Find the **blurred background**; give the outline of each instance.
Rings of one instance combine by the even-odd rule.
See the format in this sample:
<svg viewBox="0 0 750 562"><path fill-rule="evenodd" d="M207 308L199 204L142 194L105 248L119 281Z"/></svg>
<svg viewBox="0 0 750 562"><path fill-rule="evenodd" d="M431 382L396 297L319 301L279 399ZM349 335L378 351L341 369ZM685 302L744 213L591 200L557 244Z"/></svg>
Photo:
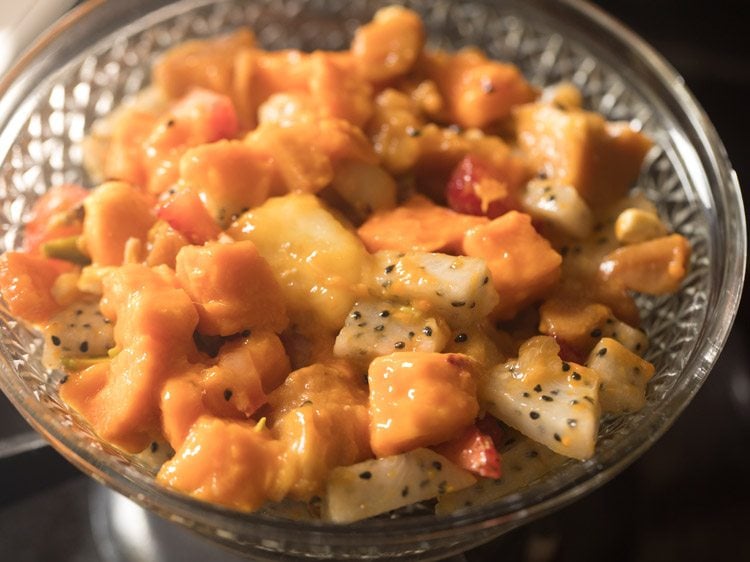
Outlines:
<svg viewBox="0 0 750 562"><path fill-rule="evenodd" d="M477 562L500 560L532 562L594 560L643 562L673 560L750 560L750 346L750 298L746 287L739 315L727 346L702 390L666 435L655 446L616 479L571 506L465 554L463 560ZM236 560L199 542L193 542L167 524L153 521L150 532L143 515L125 503L109 500L102 488L72 467L47 446L17 454L12 462L0 461L0 559L22 562L52 561L67 562L193 560ZM718 130L742 184L750 185L750 111L746 110L750 94L750 46L744 0L670 0L600 0L595 3L641 35L678 70ZM0 75L15 55L53 20L75 4L74 0L41 0L22 2L0 1ZM25 423L0 394L0 439L28 430ZM149 549L148 532L167 535L168 550ZM124 529L113 529L102 509L117 510L127 523Z"/></svg>

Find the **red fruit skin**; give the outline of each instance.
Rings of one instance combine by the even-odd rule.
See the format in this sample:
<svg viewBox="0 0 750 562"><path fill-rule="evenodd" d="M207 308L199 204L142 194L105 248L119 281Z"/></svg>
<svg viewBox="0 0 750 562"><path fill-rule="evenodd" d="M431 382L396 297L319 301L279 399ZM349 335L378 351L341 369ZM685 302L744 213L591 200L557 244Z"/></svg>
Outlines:
<svg viewBox="0 0 750 562"><path fill-rule="evenodd" d="M501 477L501 458L491 437L478 429L476 424L467 428L462 435L455 439L432 448L458 466L483 477L497 479Z"/></svg>
<svg viewBox="0 0 750 562"><path fill-rule="evenodd" d="M585 355L576 349L575 347L553 334L553 336L560 349L558 355L563 361L576 363L579 364L583 364L586 359Z"/></svg>
<svg viewBox="0 0 750 562"><path fill-rule="evenodd" d="M234 138L239 130L239 122L236 111L229 97L211 92L197 87L180 100L174 107L172 113L176 118L190 120L199 138L203 138L207 142L214 142L221 139Z"/></svg>
<svg viewBox="0 0 750 562"><path fill-rule="evenodd" d="M165 221L173 228L187 238L190 243L196 245L201 245L208 241L216 239L222 231L212 218L198 196L194 192L187 190L182 190L173 194L157 206L156 212L157 217Z"/></svg>
<svg viewBox="0 0 750 562"><path fill-rule="evenodd" d="M494 180L500 183L504 183L503 179L495 172L489 164L472 154L467 154L455 167L446 187L446 198L449 206L454 210L461 213L495 218L511 210L518 209L519 205L510 194L490 202L485 212L482 208L482 201L477 192L477 188L482 180Z"/></svg>

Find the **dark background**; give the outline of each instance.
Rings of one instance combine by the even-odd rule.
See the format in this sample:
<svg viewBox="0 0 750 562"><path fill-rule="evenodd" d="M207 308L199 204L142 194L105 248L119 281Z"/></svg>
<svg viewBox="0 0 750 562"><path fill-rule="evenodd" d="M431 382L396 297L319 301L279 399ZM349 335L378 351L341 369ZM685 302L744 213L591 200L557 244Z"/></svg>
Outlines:
<svg viewBox="0 0 750 562"><path fill-rule="evenodd" d="M468 562L496 560L559 561L595 560L644 562L674 560L750 560L750 351L747 346L750 304L746 288L740 312L728 344L702 390L671 429L651 450L613 481L569 507L466 554ZM713 122L725 144L741 184L750 182L750 140L747 104L750 97L750 44L745 0L601 0L596 3L633 29L666 57L680 73ZM87 498L90 482L47 447L24 457L13 465L0 465L0 560L80 562L98 561L90 530ZM25 426L0 395L0 435L10 435Z"/></svg>

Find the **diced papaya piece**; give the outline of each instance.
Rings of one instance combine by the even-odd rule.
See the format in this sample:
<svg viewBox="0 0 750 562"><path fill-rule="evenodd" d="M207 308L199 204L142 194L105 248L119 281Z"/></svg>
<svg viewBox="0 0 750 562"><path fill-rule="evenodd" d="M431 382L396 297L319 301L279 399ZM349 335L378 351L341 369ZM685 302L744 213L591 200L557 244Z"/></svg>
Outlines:
<svg viewBox="0 0 750 562"><path fill-rule="evenodd" d="M321 494L329 471L336 466L353 464L371 456L369 441L369 420L366 388L360 374L342 364L323 364L317 363L291 373L280 387L269 396L269 418L273 423L273 433L285 446L286 480L291 496L300 499L308 499L314 494Z"/></svg>
<svg viewBox="0 0 750 562"><path fill-rule="evenodd" d="M172 448L176 450L183 444L192 426L200 416L211 414L203 399L203 390L200 385L198 375L193 372L184 375L173 377L166 381L161 392L160 401L160 406L162 429L165 438Z"/></svg>
<svg viewBox="0 0 750 562"><path fill-rule="evenodd" d="M52 187L34 203L29 220L24 227L24 250L32 253L38 251L42 244L51 240L70 237L81 233L82 227L80 216L77 211L82 202L89 194L88 190L76 184L60 184Z"/></svg>
<svg viewBox="0 0 750 562"><path fill-rule="evenodd" d="M273 123L264 123L248 135L245 140L257 153L266 155L271 161L272 171L275 176L271 188L271 193L280 194L287 192L302 192L317 193L332 181L337 163L346 160L354 160L372 164L377 163L377 157L368 140L358 128L341 119L324 118L313 122L303 121L291 123L283 127Z"/></svg>
<svg viewBox="0 0 750 562"><path fill-rule="evenodd" d="M624 123L607 123L601 115L578 109L562 110L547 104L529 104L518 108L516 112L517 139L520 147L537 169L545 172L547 176L563 184L575 187L586 202L593 207L608 205L623 197L638 177L643 159L653 144L646 136L634 130Z"/></svg>
<svg viewBox="0 0 750 562"><path fill-rule="evenodd" d="M144 140L143 147L145 157L144 164L147 174L149 191L153 193L161 193L172 187L179 178L179 160L186 150L191 147L235 137L240 129L237 114L231 99L227 96L202 89L195 89L177 101L171 109L157 121L148 137Z"/></svg>
<svg viewBox="0 0 750 562"><path fill-rule="evenodd" d="M102 279L103 296L100 307L105 316L116 322L114 335L117 347L122 349L139 336L151 337L160 341L159 351L181 354L185 354L194 348L192 336L198 321L198 315L189 297L181 287L172 270L165 266L151 268L140 264L128 264L118 268L113 268L105 273Z"/></svg>
<svg viewBox="0 0 750 562"><path fill-rule="evenodd" d="M154 113L134 109L127 111L113 120L112 133L104 160L104 178L124 181L140 187L145 187L148 179L145 161L144 144L157 123L157 117Z"/></svg>
<svg viewBox="0 0 750 562"><path fill-rule="evenodd" d="M516 66L487 59L485 55L476 49L465 49L451 55L441 51L435 51L423 54L422 64L428 78L435 81L446 100L449 120L465 127L484 127L509 117L514 106L530 102L536 98L537 92L524 78L520 71Z"/></svg>
<svg viewBox="0 0 750 562"><path fill-rule="evenodd" d="M56 301L53 295L53 287L58 277L64 273L74 271L74 265L65 261L45 258L20 252L6 252L0 256L0 292L12 314L26 321L34 323L41 323L47 321L64 307Z"/></svg>
<svg viewBox="0 0 750 562"><path fill-rule="evenodd" d="M277 421L289 413L310 403L317 408L323 408L327 405L356 406L361 405L366 407L368 396L367 390L361 375L345 363L316 363L293 371L268 397L269 408L268 417L271 423L275 425Z"/></svg>
<svg viewBox="0 0 750 562"><path fill-rule="evenodd" d="M478 257L485 259L492 274L492 281L500 296L500 302L492 314L499 319L507 319L513 317L520 309L545 296L553 287L560 277L562 258L551 246L549 242L536 232L528 215L515 211L511 211L485 225L481 225L468 231L464 237L463 248L466 255Z"/></svg>
<svg viewBox="0 0 750 562"><path fill-rule="evenodd" d="M376 213L360 226L357 233L371 253L381 250L416 251L460 253L464 235L469 229L488 222L487 218L458 213L444 207L438 206L422 195L414 195L401 206L395 209Z"/></svg>
<svg viewBox="0 0 750 562"><path fill-rule="evenodd" d="M312 55L311 61L310 94L323 116L342 119L357 127L363 127L373 113L373 103L371 99L372 89L370 85L361 78L350 63L329 53L317 52Z"/></svg>
<svg viewBox="0 0 750 562"><path fill-rule="evenodd" d="M435 201L442 201L446 194L446 188L453 173L463 158L472 155L486 164L492 177L498 185L487 184L486 189L480 188L481 199L490 200L496 198L499 191L514 195L518 194L532 175L526 159L518 155L510 146L497 136L483 134L476 130L461 133L449 128L440 128L433 124L428 124L421 128L419 137L420 153L414 171L419 189L432 197Z"/></svg>
<svg viewBox="0 0 750 562"><path fill-rule="evenodd" d="M213 219L223 226L227 225L243 212L262 203L268 197L271 179L270 162L266 157L256 152L246 142L223 140L189 149L180 159L180 176L189 189L198 194Z"/></svg>
<svg viewBox="0 0 750 562"><path fill-rule="evenodd" d="M229 35L215 39L187 41L167 51L154 65L152 73L152 82L169 97L176 98L183 96L196 86L225 94L231 93L234 73L234 57L240 52L255 46L255 39L250 29L242 28Z"/></svg>
<svg viewBox="0 0 750 562"><path fill-rule="evenodd" d="M215 239L221 234L221 229L217 223L212 217L196 192L183 188L177 190L159 203L156 209L156 214L158 218L164 221L178 233L184 237L189 243L199 245Z"/></svg>
<svg viewBox="0 0 750 562"><path fill-rule="evenodd" d="M201 374L201 385L204 391L204 400L210 410L217 415L231 415L236 412L249 418L267 400L263 387L263 374L260 369L264 364L255 361L262 349L254 344L253 335L225 344L220 350L216 365L203 370Z"/></svg>
<svg viewBox="0 0 750 562"><path fill-rule="evenodd" d="M85 214L83 226L82 245L94 264L99 265L119 265L123 263L126 243L131 237L146 242L149 230L156 219L152 211L150 202L144 194L130 185L123 182L107 182L93 190L84 202Z"/></svg>
<svg viewBox="0 0 750 562"><path fill-rule="evenodd" d="M261 256L253 243L247 240L228 244L208 243L202 247L188 246L181 249L177 256L176 265L177 276L195 303L200 316L199 331L204 334L226 336L250 329L269 329L280 333L289 323L281 290L267 261Z"/></svg>
<svg viewBox="0 0 750 562"><path fill-rule="evenodd" d="M252 332L248 338L244 339L242 344L249 355L248 363L252 363L259 376L263 391L269 393L282 384L291 370L291 365L284 346L280 338L273 332L269 330L257 330Z"/></svg>
<svg viewBox="0 0 750 562"><path fill-rule="evenodd" d="M424 352L403 352L377 358L369 365L368 378L370 388L370 442L375 456L382 457L407 451L418 447L434 445L459 436L465 428L472 424L479 410L474 375L475 365L469 357L458 354L443 354Z"/></svg>
<svg viewBox="0 0 750 562"><path fill-rule="evenodd" d="M618 249L605 256L600 265L600 276L604 281L622 285L628 289L652 295L660 295L673 293L677 291L687 272L691 249L689 242L681 235L675 234L629 245Z"/></svg>
<svg viewBox="0 0 750 562"><path fill-rule="evenodd" d="M176 286L172 275L167 267L152 269L142 265L130 264L114 270L103 279L104 293L101 307L104 314L116 320L114 335L119 353L107 364L106 382L96 394L78 404L78 410L101 437L131 452L138 452L161 433L159 402L160 389L166 379L186 368L188 354L195 351L192 336L198 319L195 309L186 293Z"/></svg>
<svg viewBox="0 0 750 562"><path fill-rule="evenodd" d="M390 6L378 10L371 22L358 28L352 41L351 48L359 73L370 81L381 82L393 79L408 73L414 65L424 46L425 36L423 25L419 15L412 11L399 6Z"/></svg>
<svg viewBox="0 0 750 562"><path fill-rule="evenodd" d="M297 408L285 415L274 424L273 433L285 446L286 475L289 480L289 496L296 499L307 500L313 496L322 494L330 471L337 466L347 466L371 457L368 427L369 418L367 408L364 404L346 405L322 402L309 404Z"/></svg>
<svg viewBox="0 0 750 562"><path fill-rule="evenodd" d="M100 391L104 388L107 383L109 372L109 361L103 361L76 372L68 373L64 383L61 382L59 390L60 396L68 406L79 412L87 418L86 413L92 401Z"/></svg>
<svg viewBox="0 0 750 562"><path fill-rule="evenodd" d="M182 445L192 425L201 415L208 414L221 418L248 419L266 400L265 387L270 387L289 373L289 364L278 337L270 332L261 332L248 337L226 343L221 349L215 364L201 369L193 368L185 374L168 380L161 393L160 409L165 436L172 447L176 449Z"/></svg>
<svg viewBox="0 0 750 562"><path fill-rule="evenodd" d="M150 267L165 264L174 270L177 254L182 247L190 243L187 238L175 229L174 229L166 220L157 220L149 231L147 241L147 254L145 263Z"/></svg>
<svg viewBox="0 0 750 562"><path fill-rule="evenodd" d="M175 456L164 464L160 470L156 480L174 490L188 494L198 499L245 511L250 511L260 508L268 499L279 501L286 491L278 488L277 480L283 468L283 445L272 438L269 431L250 421L223 420L204 415L195 422L183 444L176 452Z"/></svg>
<svg viewBox="0 0 750 562"><path fill-rule="evenodd" d="M609 308L599 303L587 302L583 299L566 296L547 299L540 307L540 319L539 328L541 333L552 335L559 342L571 346L578 352L587 353L596 342L596 333L601 334L601 328L609 319L611 322L611 312Z"/></svg>

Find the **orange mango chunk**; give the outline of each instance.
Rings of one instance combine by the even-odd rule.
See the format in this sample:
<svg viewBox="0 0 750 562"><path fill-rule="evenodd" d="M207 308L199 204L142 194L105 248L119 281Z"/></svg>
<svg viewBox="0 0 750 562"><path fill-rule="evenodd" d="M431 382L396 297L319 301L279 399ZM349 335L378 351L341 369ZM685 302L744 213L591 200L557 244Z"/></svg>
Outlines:
<svg viewBox="0 0 750 562"><path fill-rule="evenodd" d="M240 214L262 203L268 197L271 180L270 164L267 158L253 150L248 144L241 141L222 140L214 143L202 145L188 150L180 159L180 177L191 190L199 195L213 219L225 227Z"/></svg>
<svg viewBox="0 0 750 562"><path fill-rule="evenodd" d="M691 249L689 242L682 235L674 234L648 241L621 247L607 255L602 261L599 272L604 281L622 285L628 289L652 295L662 295L676 292L687 273Z"/></svg>
<svg viewBox="0 0 750 562"><path fill-rule="evenodd" d="M150 201L141 191L124 182L107 182L94 189L84 201L85 216L83 226L82 243L93 264L100 265L121 265L124 259L125 245L131 237L146 242L150 228L156 220Z"/></svg>
<svg viewBox="0 0 750 562"><path fill-rule="evenodd" d="M366 222L360 226L357 233L371 253L381 250L416 251L460 253L464 234L471 228L489 222L486 217L461 214L433 203L426 196L414 195L401 206L395 209L375 213Z"/></svg>
<svg viewBox="0 0 750 562"><path fill-rule="evenodd" d="M227 336L244 330L267 329L279 333L287 326L288 320L284 300L279 286L268 263L258 252L254 244L248 240L228 244L208 243L203 246L186 246L179 251L176 261L177 276L195 303L200 317L198 329L202 334Z"/></svg>
<svg viewBox="0 0 750 562"><path fill-rule="evenodd" d="M634 130L626 123L609 123L599 114L578 109L562 110L550 105L530 104L518 108L516 112L517 136L519 146L538 170L543 171L552 179L566 185L572 185L587 203L594 207L610 204L623 197L638 177L643 160L653 143L644 135Z"/></svg>
<svg viewBox="0 0 750 562"><path fill-rule="evenodd" d="M370 388L369 404L370 412L370 442L375 456L382 457L400 453L420 447L435 445L458 436L467 427L473 423L479 411L474 376L475 365L469 357L459 354L443 354L428 352L402 352L376 358L370 365L368 376Z"/></svg>
<svg viewBox="0 0 750 562"><path fill-rule="evenodd" d="M244 511L258 510L267 500L281 500L285 490L279 490L276 481L282 468L283 445L272 437L269 431L248 421L224 420L203 415L193 424L187 437L172 459L164 464L158 473L157 480L162 484L174 490L188 494L198 499Z"/></svg>
<svg viewBox="0 0 750 562"><path fill-rule="evenodd" d="M349 465L370 457L369 420L367 404L367 392L360 374L342 364L323 364L317 363L291 373L284 383L269 396L269 419L273 424L272 433L285 445L286 485L291 496L300 499L309 499L312 495L322 493L329 471L335 467Z"/></svg>
<svg viewBox="0 0 750 562"><path fill-rule="evenodd" d="M166 267L151 269L142 265L125 265L104 277L102 311L111 318L116 318L114 334L119 353L110 361L71 375L63 389L66 399L93 427L100 437L130 452L139 452L162 433L159 404L161 385L171 376L187 367L187 355L195 352L192 337L198 318L194 306L185 292L176 286ZM95 376L94 382L83 382L88 376Z"/></svg>
<svg viewBox="0 0 750 562"><path fill-rule="evenodd" d="M492 281L500 296L500 302L492 314L498 319L508 319L514 316L520 309L545 296L560 278L562 258L551 246L549 242L535 231L527 214L511 211L485 225L478 226L468 231L464 237L463 248L466 255L485 259L492 274Z"/></svg>
<svg viewBox="0 0 750 562"><path fill-rule="evenodd" d="M69 262L53 259L49 259L19 252L6 252L0 256L0 293L7 304L10 311L13 315L33 323L41 323L50 319L63 308L53 297L52 288L57 278L62 274L73 270L74 266Z"/></svg>
<svg viewBox="0 0 750 562"><path fill-rule="evenodd" d="M530 102L536 98L536 91L525 79L516 66L487 59L485 55L476 49L464 49L455 54L450 54L440 51L435 51L423 54L423 65L428 77L435 81L446 100L449 120L465 127L484 127L492 123L509 117L514 106Z"/></svg>

